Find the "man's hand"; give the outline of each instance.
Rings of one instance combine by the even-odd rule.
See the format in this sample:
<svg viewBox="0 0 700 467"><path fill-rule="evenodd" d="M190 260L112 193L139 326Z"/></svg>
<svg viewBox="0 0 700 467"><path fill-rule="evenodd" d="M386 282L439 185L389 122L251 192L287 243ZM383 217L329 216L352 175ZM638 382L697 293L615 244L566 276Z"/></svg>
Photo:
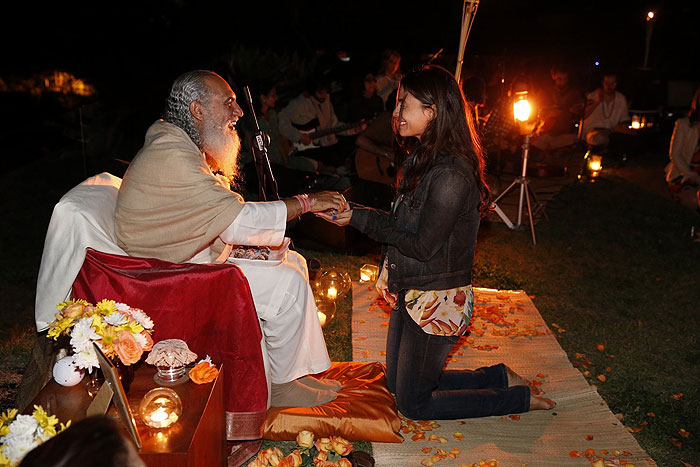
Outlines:
<svg viewBox="0 0 700 467"><path fill-rule="evenodd" d="M348 209L348 210L334 214L328 211L320 212L316 213L317 216L322 218L334 224L341 226L347 226L351 219L353 211L352 209Z"/></svg>
<svg viewBox="0 0 700 467"><path fill-rule="evenodd" d="M334 210L338 213L348 210L349 206L344 196L340 193L332 191L323 191L309 194L309 199L311 200L312 204L311 212L317 213L324 211Z"/></svg>
<svg viewBox="0 0 700 467"><path fill-rule="evenodd" d="M313 144L313 140L312 139L308 134L304 133L302 133L300 140L301 143L305 145L309 145Z"/></svg>

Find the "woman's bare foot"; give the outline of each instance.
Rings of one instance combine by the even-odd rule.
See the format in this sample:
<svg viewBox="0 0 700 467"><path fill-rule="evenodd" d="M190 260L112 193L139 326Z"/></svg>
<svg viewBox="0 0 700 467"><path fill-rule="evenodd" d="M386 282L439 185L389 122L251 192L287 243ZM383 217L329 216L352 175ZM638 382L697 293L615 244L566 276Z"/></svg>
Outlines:
<svg viewBox="0 0 700 467"><path fill-rule="evenodd" d="M507 374L508 378L508 388L517 385L524 385L529 387L531 394L535 395L539 395L543 393L543 392L540 388L536 386L530 381L522 377L516 373L506 365Z"/></svg>
<svg viewBox="0 0 700 467"><path fill-rule="evenodd" d="M530 404L529 409L530 411L535 410L550 410L556 406L555 402L547 398L531 395L530 400Z"/></svg>

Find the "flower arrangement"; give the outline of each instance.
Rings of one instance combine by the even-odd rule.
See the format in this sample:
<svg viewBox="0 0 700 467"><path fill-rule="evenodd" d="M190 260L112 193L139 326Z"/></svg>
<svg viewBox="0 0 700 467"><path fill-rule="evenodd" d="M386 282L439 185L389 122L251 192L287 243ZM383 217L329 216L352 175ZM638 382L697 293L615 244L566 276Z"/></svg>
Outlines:
<svg viewBox="0 0 700 467"><path fill-rule="evenodd" d="M352 443L339 436L315 439L312 432L304 430L298 433L296 440L299 449L293 449L291 453L285 456L281 449L276 446L262 450L248 465L248 467L266 467L270 466L279 467L352 467L351 461L345 457L352 451L353 447Z"/></svg>
<svg viewBox="0 0 700 467"><path fill-rule="evenodd" d="M153 322L149 316L141 310L124 304L105 299L94 305L81 299L58 303L56 318L50 325L47 336L56 340L62 335L69 335L74 357L75 367L89 370L100 367L92 343L96 343L108 358L113 360L117 358L125 365L130 365L138 362L144 351L149 351L153 345L151 334L153 330Z"/></svg>
<svg viewBox="0 0 700 467"><path fill-rule="evenodd" d="M49 416L41 406L35 405L32 415L18 414L18 409L11 409L0 415L0 467L15 467L30 450L69 427L70 421L66 424L61 423L57 428L58 420L55 416Z"/></svg>

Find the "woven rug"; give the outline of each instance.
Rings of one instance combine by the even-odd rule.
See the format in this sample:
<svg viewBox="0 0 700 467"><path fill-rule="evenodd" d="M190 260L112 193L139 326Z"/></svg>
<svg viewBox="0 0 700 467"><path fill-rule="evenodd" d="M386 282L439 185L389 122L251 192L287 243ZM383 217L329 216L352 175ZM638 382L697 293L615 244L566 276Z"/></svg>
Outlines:
<svg viewBox="0 0 700 467"><path fill-rule="evenodd" d="M475 290L476 301L475 316L472 322L473 331L452 353L448 365L451 369L470 369L503 362L524 377L535 381L557 405L554 410L529 412L518 415L447 421L404 421L402 432L405 439L403 443L373 443L373 453L378 467L434 465L443 466L472 466L484 461L495 461L491 465L519 467L526 466L586 466L601 458L605 465L625 465L646 466L655 464L622 423L615 417L597 391L571 363L526 293L522 291L503 291L479 288ZM373 285L353 283L353 360L385 362L385 342L390 310L384 301L379 299ZM556 333L560 329L552 325Z"/></svg>

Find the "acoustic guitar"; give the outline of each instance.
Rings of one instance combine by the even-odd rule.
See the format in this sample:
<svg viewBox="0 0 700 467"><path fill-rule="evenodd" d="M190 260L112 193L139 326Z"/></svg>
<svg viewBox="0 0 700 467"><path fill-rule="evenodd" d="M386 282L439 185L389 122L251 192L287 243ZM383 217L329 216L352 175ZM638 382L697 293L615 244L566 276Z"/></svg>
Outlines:
<svg viewBox="0 0 700 467"><path fill-rule="evenodd" d="M355 151L355 166L359 178L392 186L394 185L396 174L396 169L392 161L366 150L358 147Z"/></svg>

